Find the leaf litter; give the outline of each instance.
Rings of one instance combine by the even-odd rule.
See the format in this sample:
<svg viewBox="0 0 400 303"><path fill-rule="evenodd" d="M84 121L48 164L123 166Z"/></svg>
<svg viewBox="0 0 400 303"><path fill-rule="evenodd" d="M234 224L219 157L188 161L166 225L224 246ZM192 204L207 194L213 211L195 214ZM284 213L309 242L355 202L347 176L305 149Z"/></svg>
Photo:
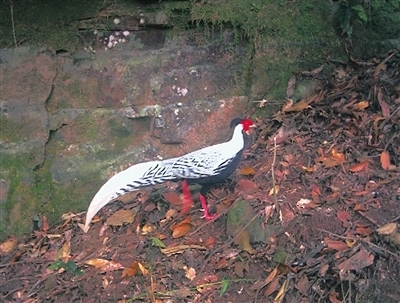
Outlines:
<svg viewBox="0 0 400 303"><path fill-rule="evenodd" d="M22 238L10 237L0 244L0 301L9 302L83 302L145 302L399 302L398 273L400 269L400 233L398 225L400 218L400 109L399 53L394 51L384 58L376 58L367 62L354 59L347 66L328 63L311 71L304 71L290 78L286 91L287 101L275 115L257 120L258 132L238 171L226 182L215 187L208 197L210 208L216 210L218 217L209 222L202 220L199 203L187 200L179 191L140 191L121 202L110 204L93 221L93 227L87 234L82 231L84 214L66 214L59 225L50 227L45 217L40 218L37 230ZM296 83L302 78L324 83L319 92L294 101ZM267 101L258 102L260 107L269 105ZM333 71L332 75L325 74L329 66Z"/></svg>

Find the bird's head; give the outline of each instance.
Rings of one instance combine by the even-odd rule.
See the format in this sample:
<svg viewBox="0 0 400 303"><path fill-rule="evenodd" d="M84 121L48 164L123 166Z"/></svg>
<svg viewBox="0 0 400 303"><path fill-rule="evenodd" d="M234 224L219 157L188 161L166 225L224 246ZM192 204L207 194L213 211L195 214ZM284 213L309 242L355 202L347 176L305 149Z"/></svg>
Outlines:
<svg viewBox="0 0 400 303"><path fill-rule="evenodd" d="M251 119L246 119L236 118L231 121L230 126L231 128L235 128L236 126L241 125L244 132L248 135L250 134L250 129L255 128L256 128L256 126Z"/></svg>

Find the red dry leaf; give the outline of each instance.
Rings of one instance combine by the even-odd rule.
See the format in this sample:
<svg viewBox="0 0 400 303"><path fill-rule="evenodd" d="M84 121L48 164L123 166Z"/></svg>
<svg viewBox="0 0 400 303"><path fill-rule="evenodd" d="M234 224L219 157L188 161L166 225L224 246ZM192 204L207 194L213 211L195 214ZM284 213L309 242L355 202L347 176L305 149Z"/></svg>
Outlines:
<svg viewBox="0 0 400 303"><path fill-rule="evenodd" d="M342 303L342 301L337 298L339 294L337 292L333 291L331 291L331 293L329 295L329 301L332 303Z"/></svg>
<svg viewBox="0 0 400 303"><path fill-rule="evenodd" d="M356 227L356 233L364 236L368 236L372 233L372 229L370 227L366 227L360 226L358 227Z"/></svg>
<svg viewBox="0 0 400 303"><path fill-rule="evenodd" d="M354 211L364 211L366 210L364 206L362 204L358 203L357 203L354 208Z"/></svg>
<svg viewBox="0 0 400 303"><path fill-rule="evenodd" d="M346 223L349 221L350 221L351 217L349 213L343 210L339 210L338 212L337 210L337 217L341 222Z"/></svg>
<svg viewBox="0 0 400 303"><path fill-rule="evenodd" d="M325 238L324 240L324 244L329 248L338 251L343 251L347 249L348 247L348 246L345 242L336 240L328 239L330 238Z"/></svg>
<svg viewBox="0 0 400 303"><path fill-rule="evenodd" d="M254 192L259 189L258 188L257 183L256 185L253 181L246 179L239 179L237 183L237 189L241 192L246 193L250 193Z"/></svg>
<svg viewBox="0 0 400 303"><path fill-rule="evenodd" d="M349 169L351 172L359 172L363 170L367 170L368 168L369 162L370 161L366 160L364 161L363 161L357 164L352 165Z"/></svg>
<svg viewBox="0 0 400 303"><path fill-rule="evenodd" d="M175 206L181 206L182 204L182 202L180 196L175 192L165 192L164 194L163 192L163 197L166 201Z"/></svg>
<svg viewBox="0 0 400 303"><path fill-rule="evenodd" d="M380 160L382 168L385 170L389 169L390 165L390 156L389 152L385 150L385 151L382 152L380 156Z"/></svg>

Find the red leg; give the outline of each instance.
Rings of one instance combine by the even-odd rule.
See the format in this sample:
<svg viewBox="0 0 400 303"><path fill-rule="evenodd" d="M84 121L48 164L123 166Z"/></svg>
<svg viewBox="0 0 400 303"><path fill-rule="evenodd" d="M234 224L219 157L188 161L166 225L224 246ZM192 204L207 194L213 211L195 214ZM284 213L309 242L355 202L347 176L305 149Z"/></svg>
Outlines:
<svg viewBox="0 0 400 303"><path fill-rule="evenodd" d="M211 220L216 217L216 214L210 215L209 211L208 210L206 198L201 194L200 195L200 200L202 207L204 211L204 218L207 220Z"/></svg>
<svg viewBox="0 0 400 303"><path fill-rule="evenodd" d="M183 193L182 205L181 214L184 214L188 212L191 208L193 204L192 196L191 195L188 184L187 183L185 179L182 183L182 195Z"/></svg>

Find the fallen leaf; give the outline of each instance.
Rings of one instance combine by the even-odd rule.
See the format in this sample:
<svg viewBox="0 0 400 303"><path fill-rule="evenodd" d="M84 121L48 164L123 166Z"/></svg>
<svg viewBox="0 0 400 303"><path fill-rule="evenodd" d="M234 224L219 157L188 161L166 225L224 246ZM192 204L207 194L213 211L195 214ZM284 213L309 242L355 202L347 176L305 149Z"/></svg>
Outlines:
<svg viewBox="0 0 400 303"><path fill-rule="evenodd" d="M166 255L169 256L180 253L182 253L186 250L192 249L207 250L207 248L203 246L199 245L177 245L179 246L174 246L168 247L164 249L160 249L161 252Z"/></svg>
<svg viewBox="0 0 400 303"><path fill-rule="evenodd" d="M174 238L178 238L183 236L187 234L189 232L191 225L191 219L189 215L188 217L174 225L173 224L170 228L173 233L172 232L172 237Z"/></svg>
<svg viewBox="0 0 400 303"><path fill-rule="evenodd" d="M355 230L357 234L363 235L364 236L368 236L372 233L372 229L368 227L357 226Z"/></svg>
<svg viewBox="0 0 400 303"><path fill-rule="evenodd" d="M342 301L338 299L338 295L340 295L335 291L331 291L329 294L329 301L332 303L342 303Z"/></svg>
<svg viewBox="0 0 400 303"><path fill-rule="evenodd" d="M309 106L309 99L304 99L306 100L302 100L286 109L283 109L284 112L300 112L308 108Z"/></svg>
<svg viewBox="0 0 400 303"><path fill-rule="evenodd" d="M125 223L129 224L133 223L135 217L135 213L130 209L121 209L117 211L114 214L107 218L106 223L106 225L111 226L121 226L125 224Z"/></svg>
<svg viewBox="0 0 400 303"><path fill-rule="evenodd" d="M140 270L143 275L147 275L148 273L148 271L142 263L138 262L138 265Z"/></svg>
<svg viewBox="0 0 400 303"><path fill-rule="evenodd" d="M256 184L252 181L247 179L241 179L237 181L236 189L240 192L245 193L252 193L258 190L258 185Z"/></svg>
<svg viewBox="0 0 400 303"><path fill-rule="evenodd" d="M314 171L314 167L310 167L302 166L302 168L305 172L309 173L313 173Z"/></svg>
<svg viewBox="0 0 400 303"><path fill-rule="evenodd" d="M171 204L175 206L182 206L182 202L180 197L178 193L174 192L164 192L162 195L165 200Z"/></svg>
<svg viewBox="0 0 400 303"><path fill-rule="evenodd" d="M240 169L240 173L244 176L251 176L255 174L255 171L253 167L244 167Z"/></svg>
<svg viewBox="0 0 400 303"><path fill-rule="evenodd" d="M276 184L274 188L271 188L270 192L269 190L269 196L271 196L275 194L278 194L279 190L280 187L277 185Z"/></svg>
<svg viewBox="0 0 400 303"><path fill-rule="evenodd" d="M355 270L356 272L360 272L363 268L367 267L373 264L374 259L374 255L369 252L363 248L361 248L361 250L346 260L337 265L338 269L341 270L347 271L351 270Z"/></svg>
<svg viewBox="0 0 400 303"><path fill-rule="evenodd" d="M121 278L127 277L131 277L136 276L139 270L138 262L136 261L134 261L129 267L125 267L123 271L122 272Z"/></svg>
<svg viewBox="0 0 400 303"><path fill-rule="evenodd" d="M254 250L250 244L250 235L248 231L244 230L235 238L234 243L238 245L242 250L246 251L251 254L255 253L254 252Z"/></svg>
<svg viewBox="0 0 400 303"><path fill-rule="evenodd" d="M9 254L17 247L18 241L14 236L9 236L5 241L0 244L0 254Z"/></svg>
<svg viewBox="0 0 400 303"><path fill-rule="evenodd" d="M94 258L86 261L85 264L90 265L96 268L100 268L107 265L110 261L108 260L98 258Z"/></svg>
<svg viewBox="0 0 400 303"><path fill-rule="evenodd" d="M366 210L364 206L365 205L363 205L359 203L357 203L354 207L354 211L364 211Z"/></svg>
<svg viewBox="0 0 400 303"><path fill-rule="evenodd" d="M353 107L355 110L363 110L369 107L369 102L364 100L362 101L361 101L355 104Z"/></svg>
<svg viewBox="0 0 400 303"><path fill-rule="evenodd" d="M337 210L337 218L343 223L348 223L351 219L351 217L349 213L343 210L339 210L338 212Z"/></svg>
<svg viewBox="0 0 400 303"><path fill-rule="evenodd" d="M388 235L396 232L397 230L397 224L395 223L389 223L382 226L377 229L377 232L382 235Z"/></svg>
<svg viewBox="0 0 400 303"><path fill-rule="evenodd" d="M279 284L279 277L278 277L274 279L273 280L268 286L264 292L264 296L267 297L268 297L277 290L278 290Z"/></svg>
<svg viewBox="0 0 400 303"><path fill-rule="evenodd" d="M277 295L276 295L274 299L274 303L282 303L286 293L288 289L289 283L289 279L286 279L279 290Z"/></svg>
<svg viewBox="0 0 400 303"><path fill-rule="evenodd" d="M185 266L183 268L185 271L185 277L192 281L196 278L196 270L194 268Z"/></svg>
<svg viewBox="0 0 400 303"><path fill-rule="evenodd" d="M336 240L332 240L328 238L325 238L324 240L324 244L329 248L338 251L343 251L347 249L348 247L348 246L345 242Z"/></svg>
<svg viewBox="0 0 400 303"><path fill-rule="evenodd" d="M295 285L296 288L304 295L306 295L310 287L310 283L308 279L306 274L303 274L299 279Z"/></svg>
<svg viewBox="0 0 400 303"><path fill-rule="evenodd" d="M345 162L345 158L344 154L340 152L335 148L333 148L331 152L332 156L341 164Z"/></svg>
<svg viewBox="0 0 400 303"><path fill-rule="evenodd" d="M61 249L59 249L56 255L56 259L61 259L65 262L68 261L69 255L70 257L71 245L69 241L66 241L63 245Z"/></svg>
<svg viewBox="0 0 400 303"><path fill-rule="evenodd" d="M367 160L363 161L359 163L353 165L348 169L352 172L359 172L363 170L367 170L368 168L369 162L370 161Z"/></svg>
<svg viewBox="0 0 400 303"><path fill-rule="evenodd" d="M284 111L284 112L293 106L293 102L294 103L292 99L288 98L287 97L286 101L282 107L282 111Z"/></svg>
<svg viewBox="0 0 400 303"><path fill-rule="evenodd" d="M381 165L384 170L388 170L390 166L390 155L388 151L386 150L381 153L380 158Z"/></svg>

